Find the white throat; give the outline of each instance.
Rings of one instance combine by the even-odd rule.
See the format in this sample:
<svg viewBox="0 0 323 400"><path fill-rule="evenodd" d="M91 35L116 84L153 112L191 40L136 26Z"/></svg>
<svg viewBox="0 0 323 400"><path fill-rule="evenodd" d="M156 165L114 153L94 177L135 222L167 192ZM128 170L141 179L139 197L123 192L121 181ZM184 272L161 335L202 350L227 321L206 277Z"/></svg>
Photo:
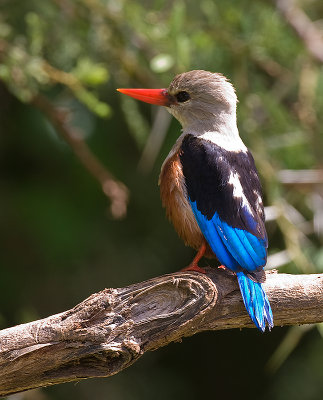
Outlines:
<svg viewBox="0 0 323 400"><path fill-rule="evenodd" d="M246 152L247 148L244 144L240 137L236 122L236 118L235 114L226 114L224 119L216 118L210 124L210 121L198 121L195 123L185 127L183 130L183 134L191 134L213 143L228 151L237 152Z"/></svg>
<svg viewBox="0 0 323 400"><path fill-rule="evenodd" d="M244 144L239 135L235 135L221 132L213 131L209 131L200 135L196 135L205 140L207 140L228 151L235 152L247 152L247 148Z"/></svg>

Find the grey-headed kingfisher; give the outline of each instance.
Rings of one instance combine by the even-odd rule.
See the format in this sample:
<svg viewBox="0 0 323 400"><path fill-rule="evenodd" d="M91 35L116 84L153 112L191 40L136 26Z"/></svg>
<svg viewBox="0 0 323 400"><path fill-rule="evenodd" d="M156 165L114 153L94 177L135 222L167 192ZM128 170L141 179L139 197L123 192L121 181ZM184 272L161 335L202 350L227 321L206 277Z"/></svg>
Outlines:
<svg viewBox="0 0 323 400"><path fill-rule="evenodd" d="M267 238L261 187L253 157L240 138L236 120L237 97L233 86L222 74L199 70L194 70L176 76L167 89L118 89L120 92L147 103L164 106L182 124L182 132L162 165L159 181L163 206L176 231L185 243L198 251L196 256L188 269L202 271L197 262L204 256L217 258L223 266L236 274L244 303L251 319L259 330L264 331L267 324L270 330L273 326L273 316L269 302L262 285L265 279L264 267L266 263L268 242Z"/></svg>

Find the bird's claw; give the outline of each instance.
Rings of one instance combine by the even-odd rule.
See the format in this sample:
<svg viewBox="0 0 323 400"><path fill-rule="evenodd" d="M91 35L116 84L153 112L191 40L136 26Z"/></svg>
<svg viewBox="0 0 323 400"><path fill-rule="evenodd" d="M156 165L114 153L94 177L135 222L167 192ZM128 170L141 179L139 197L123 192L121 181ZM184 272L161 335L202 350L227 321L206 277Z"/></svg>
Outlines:
<svg viewBox="0 0 323 400"><path fill-rule="evenodd" d="M208 273L207 272L206 270L200 267L196 264L193 264L193 263L188 266L180 270L181 272L186 271L192 271L204 274Z"/></svg>

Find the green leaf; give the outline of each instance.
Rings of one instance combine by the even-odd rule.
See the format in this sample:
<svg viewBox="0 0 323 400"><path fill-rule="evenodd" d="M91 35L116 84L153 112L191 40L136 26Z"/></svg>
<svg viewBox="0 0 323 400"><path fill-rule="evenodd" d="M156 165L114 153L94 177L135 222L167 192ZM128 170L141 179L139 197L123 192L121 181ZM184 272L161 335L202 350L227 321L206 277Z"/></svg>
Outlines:
<svg viewBox="0 0 323 400"><path fill-rule="evenodd" d="M101 63L96 63L92 60L88 58L79 58L76 67L71 72L84 84L92 86L97 86L107 82L109 78L109 74L107 68Z"/></svg>

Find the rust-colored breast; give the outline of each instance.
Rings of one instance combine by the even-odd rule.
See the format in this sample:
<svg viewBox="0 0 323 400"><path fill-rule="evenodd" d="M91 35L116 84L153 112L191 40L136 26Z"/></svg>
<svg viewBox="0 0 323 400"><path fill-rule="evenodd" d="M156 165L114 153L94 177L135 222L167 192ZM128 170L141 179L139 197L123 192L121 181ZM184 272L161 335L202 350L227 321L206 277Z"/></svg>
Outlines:
<svg viewBox="0 0 323 400"><path fill-rule="evenodd" d="M165 207L167 216L173 224L179 236L184 240L185 244L190 246L197 250L201 245L203 241L203 236L196 221L187 197L185 183L185 179L183 175L182 168L179 157L178 150L175 154L168 156L162 167L159 180L162 204Z"/></svg>

